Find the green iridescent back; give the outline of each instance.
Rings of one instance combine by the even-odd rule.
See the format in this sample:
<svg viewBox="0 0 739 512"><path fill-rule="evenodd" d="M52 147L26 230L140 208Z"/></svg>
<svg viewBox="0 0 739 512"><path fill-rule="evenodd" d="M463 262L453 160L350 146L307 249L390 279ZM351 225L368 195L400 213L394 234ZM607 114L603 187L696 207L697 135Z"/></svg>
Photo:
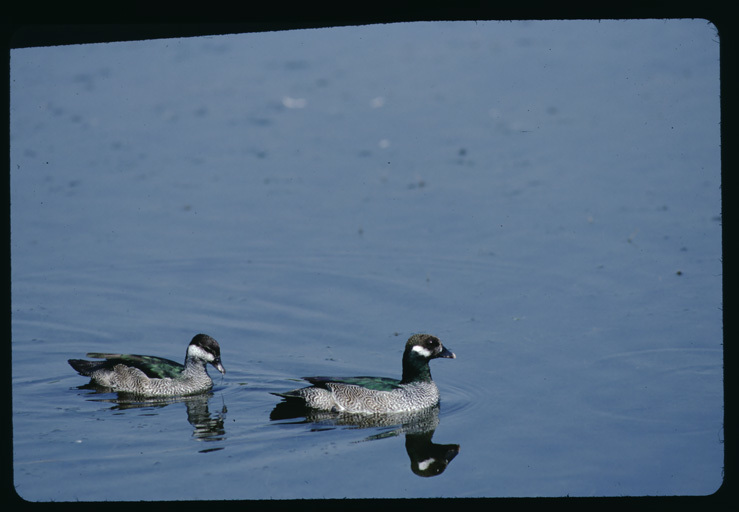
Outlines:
<svg viewBox="0 0 739 512"><path fill-rule="evenodd" d="M369 389L379 391L390 391L400 387L400 381L392 378L363 376L353 377L322 377L303 377L303 379L318 387L325 387L325 383L340 383L356 385Z"/></svg>
<svg viewBox="0 0 739 512"><path fill-rule="evenodd" d="M152 356L131 354L91 353L87 353L87 357L107 360L103 365L112 368L118 364L123 364L127 366L134 367L142 371L150 378L175 378L179 377L184 369L182 364L168 359Z"/></svg>

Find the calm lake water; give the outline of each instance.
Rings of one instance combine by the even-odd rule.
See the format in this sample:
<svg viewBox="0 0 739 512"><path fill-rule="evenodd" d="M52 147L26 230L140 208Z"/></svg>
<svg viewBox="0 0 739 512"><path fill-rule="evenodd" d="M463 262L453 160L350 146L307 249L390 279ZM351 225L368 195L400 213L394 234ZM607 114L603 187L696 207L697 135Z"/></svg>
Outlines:
<svg viewBox="0 0 739 512"><path fill-rule="evenodd" d="M704 495L717 491L723 479L722 293L720 171L719 36L706 20L646 21L453 22L396 24L11 50L11 189L13 476L16 493L28 501L277 499L296 498ZM433 332L458 358L431 362L442 397L440 409L421 416L363 421L326 417L275 418L276 392L295 388L304 375L371 375L399 377L403 342L414 332ZM125 403L112 393L91 391L65 361L95 350L147 354L182 360L189 338L201 331L220 341L226 376L210 370L216 384L211 394L166 402Z"/></svg>

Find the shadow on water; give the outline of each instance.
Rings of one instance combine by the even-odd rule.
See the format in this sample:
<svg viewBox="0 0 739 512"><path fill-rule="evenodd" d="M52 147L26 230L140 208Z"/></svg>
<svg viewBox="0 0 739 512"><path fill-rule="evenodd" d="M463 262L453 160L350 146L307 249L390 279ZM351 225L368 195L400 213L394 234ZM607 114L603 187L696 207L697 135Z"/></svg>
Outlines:
<svg viewBox="0 0 739 512"><path fill-rule="evenodd" d="M224 402L219 412L211 413L209 407L209 400L213 396L212 392L183 397L151 398L144 398L126 393L118 392L116 398L87 398L87 401L112 403L111 410L126 410L144 408L162 408L175 403L184 403L187 411L187 421L193 426L193 437L197 440L207 442L219 442L224 440L226 436L225 423L227 408ZM92 383L74 388L80 390L92 390L91 395L110 394L110 389ZM199 451L204 453L223 449L223 447L216 447Z"/></svg>
<svg viewBox="0 0 739 512"><path fill-rule="evenodd" d="M280 421L284 424L315 424L311 431L318 432L343 427L358 429L376 428L389 429L374 435L369 436L359 442L371 441L406 434L405 447L411 463L411 469L417 476L428 477L437 476L445 471L447 467L460 451L460 444L438 444L431 441L439 422L439 405L418 412L364 414L321 411L288 402L279 402L270 414L271 421ZM302 418L300 421L281 421Z"/></svg>

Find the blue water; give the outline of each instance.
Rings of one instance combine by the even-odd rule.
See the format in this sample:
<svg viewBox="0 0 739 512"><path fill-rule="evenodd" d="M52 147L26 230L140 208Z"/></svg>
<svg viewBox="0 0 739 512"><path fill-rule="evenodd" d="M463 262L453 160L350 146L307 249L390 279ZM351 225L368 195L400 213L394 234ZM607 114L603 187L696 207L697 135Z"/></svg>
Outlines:
<svg viewBox="0 0 739 512"><path fill-rule="evenodd" d="M396 24L163 40L17 49L11 52L11 189L13 464L15 489L29 501L394 497L701 495L716 492L723 480L723 419L718 34L703 19L614 22L459 22ZM270 392L292 390L304 375L372 375L398 377L404 341L414 332L433 332L458 358L431 362L443 399L437 416L394 424L348 425L320 418L269 419L279 399ZM161 403L121 403L114 393L94 393L65 361L92 351L143 353L181 360L190 337L202 331L220 341L226 376L210 370L216 384L210 395ZM437 445L459 445L459 451L435 477L414 473L414 456Z"/></svg>

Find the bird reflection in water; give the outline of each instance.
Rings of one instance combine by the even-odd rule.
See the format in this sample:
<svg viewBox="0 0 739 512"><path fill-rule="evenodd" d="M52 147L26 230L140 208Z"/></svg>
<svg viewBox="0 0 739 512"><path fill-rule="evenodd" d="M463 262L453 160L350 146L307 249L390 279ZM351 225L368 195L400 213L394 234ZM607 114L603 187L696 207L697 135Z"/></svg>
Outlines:
<svg viewBox="0 0 739 512"><path fill-rule="evenodd" d="M270 414L271 421L279 421L283 423L302 424L310 423L315 424L311 431L322 431L340 427L356 428L361 429L372 428L387 429L382 432L367 437L359 442L363 442L393 437L405 434L405 447L411 463L411 469L417 476L428 477L436 476L444 472L453 459L458 455L460 448L459 444L438 444L431 441L439 422L439 405L415 412L359 414L323 411L313 409L287 402L280 402ZM299 419L303 420L291 422L282 420Z"/></svg>
<svg viewBox="0 0 739 512"><path fill-rule="evenodd" d="M164 398L144 398L125 393L117 393L117 398L87 398L91 401L112 403L111 410L150 409L162 408L175 403L184 403L187 411L187 419L193 428L192 436L197 440L205 442L216 442L223 441L226 437L226 432L224 424L227 411L225 404L215 413L210 413L209 402L214 393L209 392L193 396ZM109 393L110 389L91 384L77 387L77 389L92 389L97 394ZM223 446L199 450L203 453L222 450Z"/></svg>

